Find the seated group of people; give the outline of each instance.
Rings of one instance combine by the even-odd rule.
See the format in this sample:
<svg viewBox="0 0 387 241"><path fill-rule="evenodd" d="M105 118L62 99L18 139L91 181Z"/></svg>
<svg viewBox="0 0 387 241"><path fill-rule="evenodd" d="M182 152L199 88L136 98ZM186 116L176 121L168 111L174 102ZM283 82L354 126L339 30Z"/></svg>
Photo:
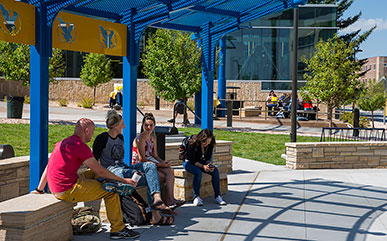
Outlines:
<svg viewBox="0 0 387 241"><path fill-rule="evenodd" d="M280 98L277 97L273 90L271 90L266 100L267 103L268 113L269 116L275 116L279 117L288 118L291 110L291 106L292 102L291 93L283 93ZM313 107L312 102L309 98L304 98L301 102L298 98L297 101L297 110L298 110L310 111L318 109L315 107ZM309 119L315 119L316 114L312 113L305 113L303 114L298 114L301 116L305 117L309 117Z"/></svg>
<svg viewBox="0 0 387 241"><path fill-rule="evenodd" d="M86 118L82 118L76 123L73 135L57 143L50 157L37 188L31 193L42 194L47 183L52 194L58 199L74 203L104 199L108 219L111 225L110 237L115 239L124 238L138 238L139 233L127 228L123 221L120 199L119 195L130 195L135 186L148 186L148 200L152 213L151 225L170 225L174 223L174 209L184 204L185 200L178 200L174 198L174 171L169 161L163 160L158 156L156 147L157 145L154 133L156 122L154 116L150 113L146 113L142 122L141 133L134 139L133 146L132 165L127 165L123 162L124 154L124 140L122 132L125 125L121 114L111 109L107 114L106 123L108 131L97 136L93 144L93 151L86 144L93 138L95 126L94 122ZM184 168L194 175L193 185L194 205L203 205L203 201L200 197L200 185L203 172L211 175L216 201L221 206L226 204L220 195L219 173L216 167L211 164L211 157L215 142L215 137L209 129L204 129L190 139L186 155L187 159L184 163ZM78 176L77 171L84 163L89 169L83 174ZM142 177L137 181L131 179L136 172L142 173ZM165 195L161 195L160 185L165 185ZM160 214L170 214L166 217Z"/></svg>

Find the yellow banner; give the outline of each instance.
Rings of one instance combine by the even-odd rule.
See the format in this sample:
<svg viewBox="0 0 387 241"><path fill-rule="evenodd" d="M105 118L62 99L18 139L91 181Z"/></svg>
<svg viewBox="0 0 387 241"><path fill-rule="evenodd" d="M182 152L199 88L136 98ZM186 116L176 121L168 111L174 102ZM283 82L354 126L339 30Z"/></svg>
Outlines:
<svg viewBox="0 0 387 241"><path fill-rule="evenodd" d="M119 56L126 56L127 29L126 25L109 22L63 12L60 12L56 18L53 25L53 47L61 49L85 52L89 52Z"/></svg>
<svg viewBox="0 0 387 241"><path fill-rule="evenodd" d="M2 0L0 3L0 40L10 42L21 43L31 45L35 45L35 6L12 0Z"/></svg>

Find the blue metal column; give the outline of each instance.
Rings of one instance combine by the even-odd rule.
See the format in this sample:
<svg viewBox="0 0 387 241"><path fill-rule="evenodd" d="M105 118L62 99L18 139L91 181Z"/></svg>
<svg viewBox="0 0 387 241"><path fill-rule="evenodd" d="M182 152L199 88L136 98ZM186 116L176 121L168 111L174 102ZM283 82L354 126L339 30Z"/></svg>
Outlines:
<svg viewBox="0 0 387 241"><path fill-rule="evenodd" d="M131 161L132 145L137 133L136 129L137 101L137 68L139 64L139 46L135 40L135 28L134 24L128 25L128 31L127 56L123 57L123 116L124 122L126 126L123 131L124 139L125 140L124 144L125 152L124 162L130 166Z"/></svg>
<svg viewBox="0 0 387 241"><path fill-rule="evenodd" d="M210 31L211 23L206 23L208 24L203 25L201 34L202 52L203 57L202 58L202 90L201 88L202 96L202 117L201 128L203 129L207 128L213 131L213 93L214 71L214 51Z"/></svg>
<svg viewBox="0 0 387 241"><path fill-rule="evenodd" d="M202 118L201 115L201 92L196 92L195 95L195 115L196 113L195 120L195 124L201 124L201 123L200 119ZM198 116L199 118L196 117Z"/></svg>
<svg viewBox="0 0 387 241"><path fill-rule="evenodd" d="M226 79L225 75L226 61L226 37L222 37L219 42L219 63L218 84L218 95L219 99L226 99ZM223 100L220 101L220 106L221 108L225 108L227 103ZM220 117L225 117L226 110L222 110L218 113Z"/></svg>
<svg viewBox="0 0 387 241"><path fill-rule="evenodd" d="M46 166L48 161L48 106L49 84L49 57L51 54L51 29L47 23L47 17L45 7L42 6L36 10L36 46L30 46L30 130L30 177L29 190L32 191L38 186L40 177Z"/></svg>

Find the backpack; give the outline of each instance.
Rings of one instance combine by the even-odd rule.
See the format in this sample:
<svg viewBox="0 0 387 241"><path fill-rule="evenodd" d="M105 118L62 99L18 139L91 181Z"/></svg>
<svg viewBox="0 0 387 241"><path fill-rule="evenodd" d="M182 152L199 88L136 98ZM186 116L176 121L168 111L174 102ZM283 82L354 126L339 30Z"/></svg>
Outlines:
<svg viewBox="0 0 387 241"><path fill-rule="evenodd" d="M141 196L134 190L132 194L128 196L120 196L123 219L124 223L130 224L131 226L149 224L152 217L152 213L148 210L147 206L148 206Z"/></svg>
<svg viewBox="0 0 387 241"><path fill-rule="evenodd" d="M86 234L93 233L97 232L100 228L101 226L101 222L99 217L93 214L95 212L94 211L92 207L79 207L74 210L73 216L71 220L72 229L74 234Z"/></svg>
<svg viewBox="0 0 387 241"><path fill-rule="evenodd" d="M189 142L192 136L193 135L186 137L182 140L182 142L179 147L179 160L185 161L186 157L186 154Z"/></svg>

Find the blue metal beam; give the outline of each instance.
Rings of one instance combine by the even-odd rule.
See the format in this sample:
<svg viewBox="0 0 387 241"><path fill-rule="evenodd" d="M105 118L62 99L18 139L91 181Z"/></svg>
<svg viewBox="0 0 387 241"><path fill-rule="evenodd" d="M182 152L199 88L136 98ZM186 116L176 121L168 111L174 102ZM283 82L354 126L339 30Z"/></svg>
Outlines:
<svg viewBox="0 0 387 241"><path fill-rule="evenodd" d="M226 79L225 75L226 65L226 37L222 37L220 41L219 42L219 67L218 72L219 70L218 77L218 95L219 99L226 99ZM220 106L221 108L225 108L227 103L223 100L219 101L221 102ZM218 113L220 117L225 117L225 112L226 111L222 110Z"/></svg>
<svg viewBox="0 0 387 241"><path fill-rule="evenodd" d="M158 28L163 28L177 30L181 31L196 32L200 31L200 29L199 27L195 27L191 26L178 24L168 23L163 23L165 24L159 23L157 23L150 26Z"/></svg>
<svg viewBox="0 0 387 241"><path fill-rule="evenodd" d="M240 16L239 12L224 10L213 8L207 8L203 6L199 5L197 5L188 9L199 12L203 12L213 14L222 15L235 18L239 18Z"/></svg>
<svg viewBox="0 0 387 241"><path fill-rule="evenodd" d="M120 19L120 15L118 14L112 13L110 12L97 10L84 7L76 7L72 5L73 6L66 7L65 10L66 10L79 13L84 14L91 16L94 16L104 18L113 19L117 21Z"/></svg>

